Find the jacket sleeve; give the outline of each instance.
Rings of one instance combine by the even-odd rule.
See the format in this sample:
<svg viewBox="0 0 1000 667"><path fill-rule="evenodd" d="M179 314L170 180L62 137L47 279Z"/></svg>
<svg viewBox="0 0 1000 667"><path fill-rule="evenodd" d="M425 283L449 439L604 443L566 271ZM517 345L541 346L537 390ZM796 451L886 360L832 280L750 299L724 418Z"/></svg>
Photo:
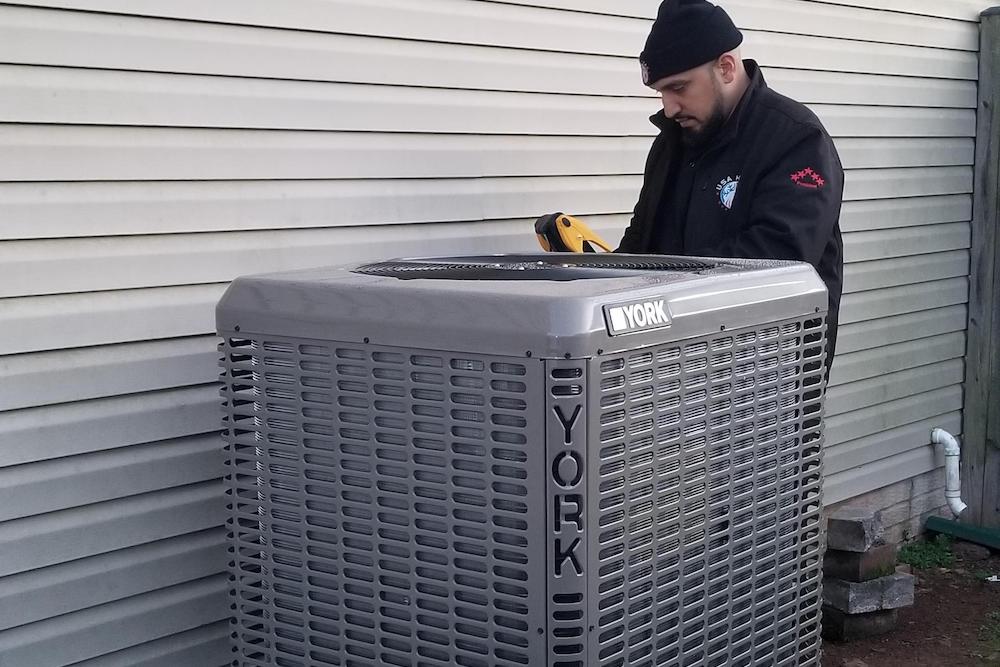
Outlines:
<svg viewBox="0 0 1000 667"><path fill-rule="evenodd" d="M752 192L739 192L737 196L751 196L749 214L737 233L725 239L717 247L689 249L689 254L695 255L742 258L799 260L817 265L839 219L844 185L843 170L832 140L818 129L814 129L779 158L757 183Z"/></svg>
<svg viewBox="0 0 1000 667"><path fill-rule="evenodd" d="M614 252L639 254L649 252L649 248L644 247L648 229L652 222L646 212L648 200L654 191L662 190L662 183L654 183L658 176L657 166L663 157L664 150L668 143L667 137L661 132L654 141L647 156L644 169L643 183L629 224L618 247Z"/></svg>
<svg viewBox="0 0 1000 667"><path fill-rule="evenodd" d="M638 211L644 202L643 193L640 193L639 200L635 207L631 221L624 234L618 247L614 252L621 253L639 254L646 251L642 246L643 228L643 221L640 220Z"/></svg>

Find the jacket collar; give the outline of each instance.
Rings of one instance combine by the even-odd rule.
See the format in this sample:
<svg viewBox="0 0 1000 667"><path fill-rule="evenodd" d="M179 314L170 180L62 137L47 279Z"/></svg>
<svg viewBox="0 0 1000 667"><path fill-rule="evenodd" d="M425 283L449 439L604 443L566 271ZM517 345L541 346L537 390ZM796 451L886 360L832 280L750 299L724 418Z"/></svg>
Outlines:
<svg viewBox="0 0 1000 667"><path fill-rule="evenodd" d="M746 111L759 91L768 88L763 75L756 61L748 59L743 61L750 80L748 88L730 117L722 127L705 151L727 144L737 136L742 123L746 115ZM662 109L650 117L650 121L663 133L678 134L679 126L665 116Z"/></svg>

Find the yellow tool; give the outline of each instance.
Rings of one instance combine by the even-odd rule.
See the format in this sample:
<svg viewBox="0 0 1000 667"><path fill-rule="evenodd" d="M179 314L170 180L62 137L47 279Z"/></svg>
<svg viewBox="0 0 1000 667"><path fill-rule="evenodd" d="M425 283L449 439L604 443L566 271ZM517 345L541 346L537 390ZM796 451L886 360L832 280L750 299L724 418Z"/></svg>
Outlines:
<svg viewBox="0 0 1000 667"><path fill-rule="evenodd" d="M542 216L535 221L535 231L540 245L546 252L572 252L576 253L587 252L593 253L598 252L597 247L606 252L612 252L613 248L608 244L584 223L578 219L560 212Z"/></svg>

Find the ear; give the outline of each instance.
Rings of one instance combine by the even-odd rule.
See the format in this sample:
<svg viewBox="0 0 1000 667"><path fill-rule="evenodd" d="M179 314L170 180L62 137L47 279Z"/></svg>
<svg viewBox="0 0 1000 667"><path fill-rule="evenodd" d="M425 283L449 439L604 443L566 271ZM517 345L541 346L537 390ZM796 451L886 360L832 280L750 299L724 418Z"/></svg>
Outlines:
<svg viewBox="0 0 1000 667"><path fill-rule="evenodd" d="M737 66L737 61L735 56L731 53L726 53L719 57L716 63L716 67L722 81L727 84L733 83L736 78Z"/></svg>

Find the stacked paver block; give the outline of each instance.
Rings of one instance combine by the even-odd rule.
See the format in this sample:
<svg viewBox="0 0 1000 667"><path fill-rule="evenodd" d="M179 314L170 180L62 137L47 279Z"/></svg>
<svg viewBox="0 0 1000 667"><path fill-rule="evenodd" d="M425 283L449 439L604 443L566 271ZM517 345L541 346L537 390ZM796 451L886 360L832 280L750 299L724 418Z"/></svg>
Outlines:
<svg viewBox="0 0 1000 667"><path fill-rule="evenodd" d="M880 513L867 510L843 509L828 517L827 532L827 549L824 561L824 587L823 634L824 638L845 641L884 633L896 628L898 608L913 605L914 579L912 575L896 571L896 545L884 543Z"/></svg>

